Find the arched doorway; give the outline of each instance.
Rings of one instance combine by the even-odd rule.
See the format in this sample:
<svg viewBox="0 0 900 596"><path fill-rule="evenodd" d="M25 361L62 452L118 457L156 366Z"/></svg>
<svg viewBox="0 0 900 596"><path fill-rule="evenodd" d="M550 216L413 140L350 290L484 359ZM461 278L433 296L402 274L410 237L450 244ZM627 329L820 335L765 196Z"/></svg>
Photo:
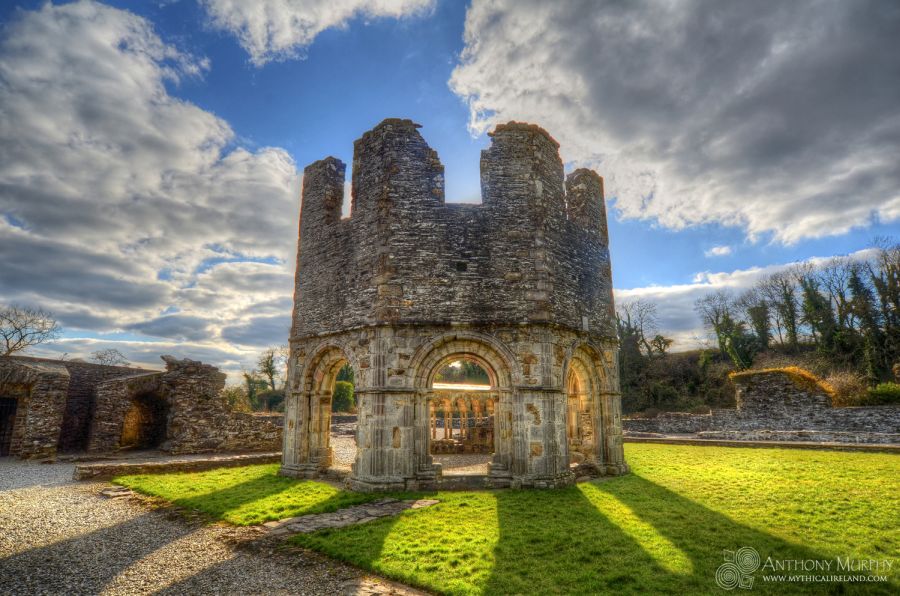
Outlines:
<svg viewBox="0 0 900 596"><path fill-rule="evenodd" d="M136 394L131 398L129 408L124 415L122 430L118 446L123 449L152 449L157 447L165 440L167 427L168 409L168 403L154 392Z"/></svg>
<svg viewBox="0 0 900 596"><path fill-rule="evenodd" d="M598 364L598 356L585 345L574 350L568 364L565 376L566 406L566 442L570 466L597 466L601 461L604 405L602 399L601 374Z"/></svg>
<svg viewBox="0 0 900 596"><path fill-rule="evenodd" d="M296 405L299 409L298 421L300 425L297 448L300 455L300 461L306 461L319 470L324 470L337 463L342 467L348 467L355 457L356 431L353 436L353 452L345 454L336 463L331 438L332 430L332 408L339 377L343 378L349 369L351 376L355 377L350 361L338 346L326 346L318 352L308 366L302 393Z"/></svg>
<svg viewBox="0 0 900 596"><path fill-rule="evenodd" d="M466 476L488 476L484 485L497 487L510 486L512 475L526 473L528 464L521 442L514 431L514 382L522 383L522 375L515 356L504 344L492 336L471 332L457 332L440 336L420 347L410 362L416 392L415 427L415 454L418 477L426 482L445 473L440 460L444 454L432 453L432 433L436 441L443 439L443 428L437 420L448 420L448 426L470 428L485 450L493 448L493 455L481 454L482 459L490 463L477 463L474 468L458 472ZM448 366L466 362L476 365L483 371L476 383L463 383L477 387L447 387L445 374Z"/></svg>
<svg viewBox="0 0 900 596"><path fill-rule="evenodd" d="M469 474L486 475L496 449L495 415L498 395L490 380L497 377L484 368L487 364L470 355L446 361L433 377L429 402L429 453L435 462L441 465L443 474L465 475Z"/></svg>

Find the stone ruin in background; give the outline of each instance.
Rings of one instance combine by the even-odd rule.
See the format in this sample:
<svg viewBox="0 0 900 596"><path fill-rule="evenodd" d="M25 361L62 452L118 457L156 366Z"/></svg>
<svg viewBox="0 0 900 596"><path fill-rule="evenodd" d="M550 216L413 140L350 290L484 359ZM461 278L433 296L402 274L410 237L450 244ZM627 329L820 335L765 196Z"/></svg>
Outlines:
<svg viewBox="0 0 900 596"><path fill-rule="evenodd" d="M222 393L226 377L217 368L195 361L162 356L167 370L161 371L24 357L0 357L0 455L16 455L22 457L53 457L59 452L103 453L125 449L158 449L172 453L190 453L236 451L278 451L281 445L282 417L233 412Z"/></svg>
<svg viewBox="0 0 900 596"><path fill-rule="evenodd" d="M493 453L480 481L484 486L549 487L571 484L578 475L624 474L616 339L603 181L596 173L582 168L565 177L557 143L539 126L513 122L497 127L481 159L482 204L445 203L443 165L410 120L387 119L361 137L354 145L350 217L342 218L346 164L330 156L305 168L288 381L282 474L309 478L327 470L333 461L329 435L332 393L338 371L348 362L355 372L358 413L357 454L347 483L357 490L422 489L442 486L445 479L433 456L448 441L469 441L471 448ZM450 362L471 361L487 372L489 382L478 390L435 387L434 376Z"/></svg>

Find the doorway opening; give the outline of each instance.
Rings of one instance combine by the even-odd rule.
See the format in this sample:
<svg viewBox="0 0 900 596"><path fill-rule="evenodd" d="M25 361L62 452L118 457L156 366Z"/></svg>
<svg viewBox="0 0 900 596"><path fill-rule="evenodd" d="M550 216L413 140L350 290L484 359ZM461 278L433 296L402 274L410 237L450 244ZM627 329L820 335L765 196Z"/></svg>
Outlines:
<svg viewBox="0 0 900 596"><path fill-rule="evenodd" d="M440 463L444 474L455 475L487 474L495 451L495 413L497 396L493 389L488 371L477 361L465 357L450 361L435 374L432 386L433 393L429 403L429 451L436 463Z"/></svg>
<svg viewBox="0 0 900 596"><path fill-rule="evenodd" d="M125 415L119 445L123 449L153 449L158 447L165 439L167 427L168 409L168 404L155 393L142 393L133 397L128 410Z"/></svg>
<svg viewBox="0 0 900 596"><path fill-rule="evenodd" d="M332 453L332 460L331 465L336 468L349 471L356 457L358 423L355 388L356 378L354 370L348 362L342 361L337 370L329 404L329 427L328 445Z"/></svg>
<svg viewBox="0 0 900 596"><path fill-rule="evenodd" d="M0 456L10 456L13 433L15 425L16 415L18 404L18 400L14 398L0 398Z"/></svg>

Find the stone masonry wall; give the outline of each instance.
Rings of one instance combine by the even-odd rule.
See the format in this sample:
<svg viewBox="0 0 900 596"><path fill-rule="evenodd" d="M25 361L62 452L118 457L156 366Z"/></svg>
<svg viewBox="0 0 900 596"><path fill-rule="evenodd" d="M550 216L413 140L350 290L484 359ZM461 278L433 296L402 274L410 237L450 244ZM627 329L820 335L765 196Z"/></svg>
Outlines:
<svg viewBox="0 0 900 596"><path fill-rule="evenodd" d="M169 417L166 439L161 448L172 453L194 453L212 451L278 451L281 447L281 418L233 412L222 394L226 376L215 367L191 360L178 360L169 356L163 356L167 369L161 378L161 389L169 405Z"/></svg>
<svg viewBox="0 0 900 596"><path fill-rule="evenodd" d="M851 442L900 443L900 406L847 407L833 408L830 398L823 389L799 384L788 374L778 371L744 373L735 377L737 405L736 409L718 409L706 414L666 413L651 419L627 419L622 422L626 433L688 434L696 433L704 438L741 438L758 440L762 436L776 437L780 440L844 441Z"/></svg>
<svg viewBox="0 0 900 596"><path fill-rule="evenodd" d="M13 356L8 358L9 364L35 368L51 368L55 370L64 370L68 375L63 417L58 437L58 450L65 452L81 450L86 447L93 411L95 390L97 385L108 379L126 376L144 371L134 368L102 365L68 360L63 361L23 356ZM18 405L24 421L26 408L23 402ZM56 424L54 411L52 424Z"/></svg>
<svg viewBox="0 0 900 596"><path fill-rule="evenodd" d="M283 419L281 415L264 415L233 412L222 392L226 376L215 367L198 361L176 359L170 356L162 356L167 368L165 372L141 374L109 381L98 386L96 402L96 414L91 431L89 451L111 451L119 448L125 416L135 395L149 395L164 402L168 411L165 438L159 448L177 454L232 451L277 451L281 449Z"/></svg>
<svg viewBox="0 0 900 596"><path fill-rule="evenodd" d="M611 280L602 178L587 170L578 170L565 179L557 144L541 127L513 122L496 128L491 146L481 154L483 204L445 204L443 165L410 120L388 119L363 135L354 146L351 217L341 220L346 165L333 157L316 162L305 168L298 259L304 272L297 279L293 336L304 336L375 324L548 322L613 338Z"/></svg>
<svg viewBox="0 0 900 596"><path fill-rule="evenodd" d="M6 357L0 359L0 393L9 397L16 397L18 401L10 453L25 458L33 457L37 458L52 457L56 452L62 425L69 382L69 373L65 368L57 363L41 362L23 362L20 358Z"/></svg>

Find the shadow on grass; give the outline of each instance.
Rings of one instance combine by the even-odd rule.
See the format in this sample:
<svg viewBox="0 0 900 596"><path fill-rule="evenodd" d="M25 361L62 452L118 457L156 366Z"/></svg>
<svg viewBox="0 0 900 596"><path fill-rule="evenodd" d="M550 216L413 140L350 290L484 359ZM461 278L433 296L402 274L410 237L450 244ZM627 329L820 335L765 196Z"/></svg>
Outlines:
<svg viewBox="0 0 900 596"><path fill-rule="evenodd" d="M163 498L180 507L201 512L212 517L240 525L248 525L309 514L330 512L349 506L374 500L375 496L343 491L325 483L307 480L298 480L266 474L206 492L184 495L189 479L185 479L184 483L154 482L151 476L148 481L142 478L132 481L123 478L123 483L141 492Z"/></svg>
<svg viewBox="0 0 900 596"><path fill-rule="evenodd" d="M388 544L398 545L410 540L431 540L429 534L435 531L425 521L429 512L443 505L442 503L429 508L406 510L397 515L343 528L322 530L309 534L298 534L290 539L292 544L311 549L362 568L422 587L430 587L417 581L414 576L398 574L392 565L398 557L411 556L412 560L404 560L403 564L415 569L420 565L429 565L428 561L418 559L418 552L410 550L397 554ZM417 492L413 493L375 493L373 498L422 499L441 498L437 492ZM435 545L440 545L440 541L435 541Z"/></svg>
<svg viewBox="0 0 900 596"><path fill-rule="evenodd" d="M494 551L495 559L493 570L482 591L487 594L586 593L725 593L715 584L716 571L724 561L723 551L748 546L757 549L764 563L768 556L782 560L834 560L832 556L789 542L739 523L639 476L634 475L613 481L584 484L554 492L553 498L531 497L529 507L516 492L497 493L499 540ZM850 585L831 582L766 583L761 569L754 575L753 592L758 593L896 593L896 584L874 583Z"/></svg>

